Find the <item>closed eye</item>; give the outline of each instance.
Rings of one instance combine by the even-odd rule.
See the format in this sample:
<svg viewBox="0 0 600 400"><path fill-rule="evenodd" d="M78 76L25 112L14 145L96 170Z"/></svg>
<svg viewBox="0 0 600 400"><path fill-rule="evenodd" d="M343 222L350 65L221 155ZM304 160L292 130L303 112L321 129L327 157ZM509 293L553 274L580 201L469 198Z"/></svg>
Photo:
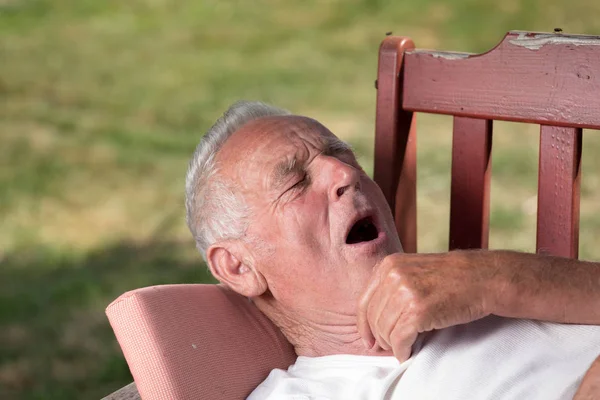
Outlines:
<svg viewBox="0 0 600 400"><path fill-rule="evenodd" d="M308 175L306 174L304 174L301 180L300 180L293 185L288 189L288 191L291 190L305 187L308 182Z"/></svg>

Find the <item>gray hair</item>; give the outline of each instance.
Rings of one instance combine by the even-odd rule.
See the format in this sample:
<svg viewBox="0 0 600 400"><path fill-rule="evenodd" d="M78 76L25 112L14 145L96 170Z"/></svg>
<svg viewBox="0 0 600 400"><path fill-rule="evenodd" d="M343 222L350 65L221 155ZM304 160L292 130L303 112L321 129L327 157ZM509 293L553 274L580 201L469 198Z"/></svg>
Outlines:
<svg viewBox="0 0 600 400"><path fill-rule="evenodd" d="M216 155L229 137L244 125L254 120L265 117L274 116L290 115L289 111L258 102L240 101L232 105L216 122L206 133L196 148L189 165L186 177L186 222L196 242L196 246L207 262L206 251L208 247L220 239L234 239L242 237L245 233L248 225L247 219L249 211L243 199L231 189L231 185L224 180L217 177L218 169L215 160Z"/></svg>

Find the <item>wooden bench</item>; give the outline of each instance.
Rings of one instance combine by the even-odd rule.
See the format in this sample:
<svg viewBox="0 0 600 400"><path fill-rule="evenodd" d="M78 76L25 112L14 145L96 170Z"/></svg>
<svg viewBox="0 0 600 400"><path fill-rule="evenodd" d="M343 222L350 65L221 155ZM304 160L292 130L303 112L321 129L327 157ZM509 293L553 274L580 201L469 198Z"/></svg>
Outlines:
<svg viewBox="0 0 600 400"><path fill-rule="evenodd" d="M133 382L103 398L102 400L140 400L141 398L139 395L135 382Z"/></svg>
<svg viewBox="0 0 600 400"><path fill-rule="evenodd" d="M600 36L591 36L522 32L508 32L501 44L481 55L415 49L412 39L401 37L388 37L381 44L379 56L375 160L374 178L382 188L395 213L399 234L407 252L416 252L416 135L415 112L453 115L452 177L450 203L450 249L487 248L489 228L489 205L493 119L540 124L540 150L538 190L537 251L567 257L578 257L580 167L582 144L582 128L600 129Z"/></svg>
<svg viewBox="0 0 600 400"><path fill-rule="evenodd" d="M600 129L600 37L551 33L509 32L501 43L489 52L479 55L416 49L411 39L403 37L387 37L380 45L378 69L374 179L381 187L394 213L399 234L406 252L416 252L416 112L453 115L454 119L453 129L450 234L449 249L488 248L491 159L493 119L540 124L540 136L537 231L536 251L566 257L578 258L579 210L579 193L581 173L582 128ZM104 399L139 399L134 382Z"/></svg>

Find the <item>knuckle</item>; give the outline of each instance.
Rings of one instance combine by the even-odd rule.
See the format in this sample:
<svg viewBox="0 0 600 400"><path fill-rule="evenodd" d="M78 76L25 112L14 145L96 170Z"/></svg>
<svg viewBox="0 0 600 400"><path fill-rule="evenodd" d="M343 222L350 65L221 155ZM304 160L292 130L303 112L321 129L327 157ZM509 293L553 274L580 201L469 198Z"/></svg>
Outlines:
<svg viewBox="0 0 600 400"><path fill-rule="evenodd" d="M391 264L392 265L393 264L389 258L389 256L385 258L379 263L377 270L380 274L385 274L389 269Z"/></svg>
<svg viewBox="0 0 600 400"><path fill-rule="evenodd" d="M414 287L404 284L399 290L401 294L404 298L406 305L410 307L415 307L422 306L424 302L424 298L420 294Z"/></svg>
<svg viewBox="0 0 600 400"><path fill-rule="evenodd" d="M428 305L424 302L417 299L413 299L407 303L406 310L406 319L414 321L417 323L423 320L428 313L429 309Z"/></svg>
<svg viewBox="0 0 600 400"><path fill-rule="evenodd" d="M380 267L386 269L391 267L398 263L400 260L401 255L397 253L396 253L385 256L380 263Z"/></svg>
<svg viewBox="0 0 600 400"><path fill-rule="evenodd" d="M399 269L395 268L389 271L387 275L387 279L390 283L399 284L404 280L403 274Z"/></svg>

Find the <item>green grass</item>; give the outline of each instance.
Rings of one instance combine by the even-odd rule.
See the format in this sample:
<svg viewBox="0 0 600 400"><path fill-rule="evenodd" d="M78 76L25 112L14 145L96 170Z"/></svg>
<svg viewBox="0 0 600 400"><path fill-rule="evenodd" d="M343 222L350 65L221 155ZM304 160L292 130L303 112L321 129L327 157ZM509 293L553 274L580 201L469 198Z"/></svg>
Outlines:
<svg viewBox="0 0 600 400"><path fill-rule="evenodd" d="M25 398L51 399L74 398L100 398L113 388L123 384L130 376L112 332L102 311L109 300L132 288L167 282L211 282L206 270L199 267L193 256L194 248L186 243L157 240L144 244L122 241L93 251L68 253L41 247L6 255L0 273L0 320L4 322L0 337L1 368L3 384L0 388L0 398L15 398L20 391Z"/></svg>
<svg viewBox="0 0 600 400"><path fill-rule="evenodd" d="M600 34L599 3L592 0L575 0L557 7L541 0L361 1L257 1L73 0L0 0L0 399L54 399L99 398L128 382L131 378L103 312L105 306L123 291L150 284L210 281L183 223L183 182L187 161L201 135L230 103L240 98L264 100L319 119L355 147L367 171L371 171L377 48L386 31L411 36L420 47L477 52L489 50L511 29L550 31L557 26L568 32ZM535 204L538 136L536 128L502 123L495 125L490 244L496 248L533 249L535 233ZM424 116L419 121L419 250L440 252L447 247L451 118ZM600 136L591 132L585 136L582 191L581 255L588 258L600 258L600 250L594 240L600 233L600 173Z"/></svg>

